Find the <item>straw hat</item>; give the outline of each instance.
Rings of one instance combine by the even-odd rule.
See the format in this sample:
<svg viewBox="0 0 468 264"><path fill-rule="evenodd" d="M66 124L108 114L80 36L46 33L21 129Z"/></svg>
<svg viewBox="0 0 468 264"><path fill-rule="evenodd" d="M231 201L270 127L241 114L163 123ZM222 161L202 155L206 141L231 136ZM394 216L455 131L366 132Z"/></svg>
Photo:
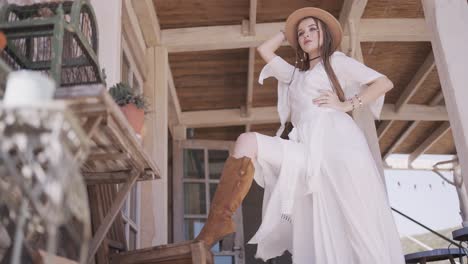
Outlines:
<svg viewBox="0 0 468 264"><path fill-rule="evenodd" d="M340 24L338 20L332 15L326 11L319 8L311 7L306 7L297 10L290 14L286 21L285 29L285 33L287 40L291 46L296 50L298 46L297 33L297 28L299 21L306 17L312 16L319 19L325 23L328 27L330 31L335 44L334 51L339 47L342 37L342 29Z"/></svg>

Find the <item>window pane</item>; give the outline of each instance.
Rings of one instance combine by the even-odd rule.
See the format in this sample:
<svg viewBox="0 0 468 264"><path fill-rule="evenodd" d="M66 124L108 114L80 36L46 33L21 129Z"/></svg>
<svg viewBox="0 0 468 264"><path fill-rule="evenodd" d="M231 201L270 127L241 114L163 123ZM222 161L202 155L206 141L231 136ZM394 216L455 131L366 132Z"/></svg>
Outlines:
<svg viewBox="0 0 468 264"><path fill-rule="evenodd" d="M217 264L233 264L234 262L234 257L232 256L215 256L214 259L214 263Z"/></svg>
<svg viewBox="0 0 468 264"><path fill-rule="evenodd" d="M137 211L136 213L137 205L137 185L134 185L131 190L130 197L130 218L134 223L138 222L136 221Z"/></svg>
<svg viewBox="0 0 468 264"><path fill-rule="evenodd" d="M137 231L130 227L129 234L129 250L133 250L136 249L137 241Z"/></svg>
<svg viewBox="0 0 468 264"><path fill-rule="evenodd" d="M206 205L205 183L184 183L184 205L185 211L184 209L185 214L207 214Z"/></svg>
<svg viewBox="0 0 468 264"><path fill-rule="evenodd" d="M124 203L122 207L122 210L121 211L123 215L128 217L128 213L127 200L129 198L127 198Z"/></svg>
<svg viewBox="0 0 468 264"><path fill-rule="evenodd" d="M209 185L210 187L209 193L210 197L209 196L210 201L212 201L217 187L218 185L219 184L214 184L212 183Z"/></svg>
<svg viewBox="0 0 468 264"><path fill-rule="evenodd" d="M204 149L188 149L184 150L184 178L191 178L204 179L205 177L204 153Z"/></svg>
<svg viewBox="0 0 468 264"><path fill-rule="evenodd" d="M212 252L220 252L220 242L217 242L211 249Z"/></svg>
<svg viewBox="0 0 468 264"><path fill-rule="evenodd" d="M210 179L220 179L223 167L225 162L229 155L229 152L226 150L210 150L208 151L209 167L209 175Z"/></svg>
<svg viewBox="0 0 468 264"><path fill-rule="evenodd" d="M191 240L195 238L200 232L205 223L205 219L185 219L184 221L185 229L184 227L184 232L185 240Z"/></svg>

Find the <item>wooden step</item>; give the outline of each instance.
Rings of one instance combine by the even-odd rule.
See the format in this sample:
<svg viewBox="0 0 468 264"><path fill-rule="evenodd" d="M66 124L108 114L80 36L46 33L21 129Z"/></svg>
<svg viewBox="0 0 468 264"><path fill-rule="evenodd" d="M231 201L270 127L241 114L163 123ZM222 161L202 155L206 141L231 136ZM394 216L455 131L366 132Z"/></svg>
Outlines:
<svg viewBox="0 0 468 264"><path fill-rule="evenodd" d="M110 263L115 264L138 264L142 263L149 264L203 264L214 264L213 256L210 250L206 248L203 242L195 241L187 241L182 243L172 244L124 252L117 254L112 254L110 257Z"/></svg>

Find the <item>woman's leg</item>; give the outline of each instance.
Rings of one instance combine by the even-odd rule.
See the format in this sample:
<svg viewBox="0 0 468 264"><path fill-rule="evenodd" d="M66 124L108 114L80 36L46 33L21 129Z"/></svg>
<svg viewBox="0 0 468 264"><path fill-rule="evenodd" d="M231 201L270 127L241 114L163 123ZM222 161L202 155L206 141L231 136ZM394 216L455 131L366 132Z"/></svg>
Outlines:
<svg viewBox="0 0 468 264"><path fill-rule="evenodd" d="M238 138L236 142L234 151L230 157L226 160L220 180L216 191L212 200L208 218L205 225L195 240L203 240L209 249L218 241L228 234L235 232L235 226L232 220L232 216L240 205L247 194L253 181L254 173L254 166L252 160L257 156L257 143L255 133L243 133Z"/></svg>
<svg viewBox="0 0 468 264"><path fill-rule="evenodd" d="M236 158L247 157L251 158L252 159L256 158L258 149L258 147L255 133L251 132L247 132L249 133L243 133L237 138L232 156Z"/></svg>

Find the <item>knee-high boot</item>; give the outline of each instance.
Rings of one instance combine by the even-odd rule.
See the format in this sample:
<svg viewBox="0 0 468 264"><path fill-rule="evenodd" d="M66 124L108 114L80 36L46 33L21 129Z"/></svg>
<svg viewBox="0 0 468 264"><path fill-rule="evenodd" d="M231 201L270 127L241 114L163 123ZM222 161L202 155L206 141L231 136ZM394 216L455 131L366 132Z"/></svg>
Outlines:
<svg viewBox="0 0 468 264"><path fill-rule="evenodd" d="M225 162L221 177L214 196L212 200L208 218L200 233L195 240L202 240L208 248L211 248L214 244L225 236L234 232L235 232L235 225L231 217L240 205L247 194L253 181L254 173L254 167L250 158L244 157L237 159L231 156Z"/></svg>

